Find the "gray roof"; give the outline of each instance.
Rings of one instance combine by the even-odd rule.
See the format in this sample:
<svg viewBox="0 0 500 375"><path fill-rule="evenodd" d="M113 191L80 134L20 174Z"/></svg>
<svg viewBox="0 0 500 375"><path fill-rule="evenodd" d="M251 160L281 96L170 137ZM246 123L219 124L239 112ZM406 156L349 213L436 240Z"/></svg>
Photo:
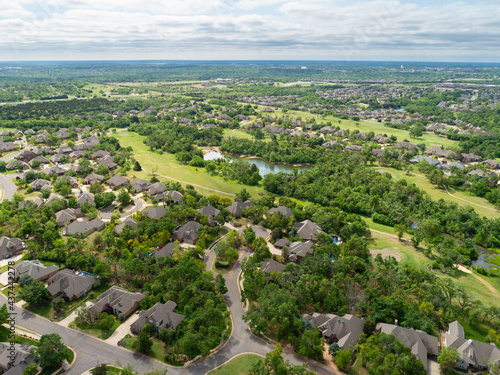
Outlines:
<svg viewBox="0 0 500 375"><path fill-rule="evenodd" d="M423 161L425 161L429 163L429 164L436 165L440 163L440 162L438 159L432 158L428 156L416 156L410 160L410 163L417 163Z"/></svg>
<svg viewBox="0 0 500 375"><path fill-rule="evenodd" d="M138 229L137 222L131 218L129 217L127 217L123 222L123 223L116 226L115 227L114 229L116 233L120 234L127 225L130 229L131 230L136 230Z"/></svg>
<svg viewBox="0 0 500 375"><path fill-rule="evenodd" d="M295 224L295 228L297 229L297 236L301 238L315 241L316 239L316 235L322 231L321 227L315 223L309 220L305 220L303 221Z"/></svg>
<svg viewBox="0 0 500 375"><path fill-rule="evenodd" d="M156 219L157 220L163 218L163 217L168 211L169 210L165 207L161 206L156 206L158 207L152 207L142 211L143 215L148 217L152 219Z"/></svg>
<svg viewBox="0 0 500 375"><path fill-rule="evenodd" d="M221 211L210 205L209 205L202 208L198 209L198 212L209 217L209 218L213 218L221 213Z"/></svg>
<svg viewBox="0 0 500 375"><path fill-rule="evenodd" d="M66 223L70 223L77 219L77 215L78 213L72 208L68 208L60 211L56 213L56 221L59 226L62 226L66 224Z"/></svg>
<svg viewBox="0 0 500 375"><path fill-rule="evenodd" d="M93 319L99 314L109 305L113 310L115 314L125 314L135 307L137 307L145 296L144 294L137 292L134 293L117 286L113 286L99 296L97 302L88 309L88 312Z"/></svg>
<svg viewBox="0 0 500 375"><path fill-rule="evenodd" d="M272 259L267 259L262 262L262 264L260 268L261 271L267 274L269 274L272 272L282 272L285 265L276 261Z"/></svg>
<svg viewBox="0 0 500 375"><path fill-rule="evenodd" d="M283 214L286 218L291 218L289 217L294 216L293 211L289 208L285 206L280 206L276 208L272 207L268 212L268 214L273 215L279 213Z"/></svg>
<svg viewBox="0 0 500 375"><path fill-rule="evenodd" d="M286 239L282 238L275 242L274 246L278 248L282 248L291 244L291 241L290 241Z"/></svg>
<svg viewBox="0 0 500 375"><path fill-rule="evenodd" d="M294 242L290 244L286 247L287 249L288 254L291 259L291 260L295 260L298 258L302 258L307 254L314 254L314 251L311 246L312 246L312 241L307 241L305 242Z"/></svg>
<svg viewBox="0 0 500 375"><path fill-rule="evenodd" d="M158 182L157 182L151 185L150 186L146 195L151 196L163 193L167 190L165 185Z"/></svg>
<svg viewBox="0 0 500 375"><path fill-rule="evenodd" d="M50 181L43 179L36 179L36 180L31 183L30 182L30 187L34 190L39 190L43 188L46 188L51 189L51 185Z"/></svg>
<svg viewBox="0 0 500 375"><path fill-rule="evenodd" d="M84 183L87 184L91 184L100 183L103 181L104 177L105 176L98 174L94 173L90 173L87 177L84 178Z"/></svg>
<svg viewBox="0 0 500 375"><path fill-rule="evenodd" d="M80 205L87 203L93 205L95 205L94 199L94 195L92 193L88 192L83 192L82 195L81 193L77 199L77 204Z"/></svg>
<svg viewBox="0 0 500 375"><path fill-rule="evenodd" d="M59 270L59 269L56 265L52 265L46 268L40 261L36 260L24 260L19 263L15 266L14 277L16 280L20 277L25 274L32 276L34 280L39 280L52 273Z"/></svg>
<svg viewBox="0 0 500 375"><path fill-rule="evenodd" d="M131 186L136 192L140 192L148 189L151 185L152 184L148 181L143 179L135 179L131 181Z"/></svg>
<svg viewBox="0 0 500 375"><path fill-rule="evenodd" d="M126 178L122 176L118 175L115 175L113 176L107 180L107 184L110 186L115 187L119 187L117 188L124 186L128 183L129 180Z"/></svg>
<svg viewBox="0 0 500 375"><path fill-rule="evenodd" d="M68 298L71 299L80 294L91 289L94 284L98 283L98 278L92 276L82 275L78 275L72 271L64 268L64 270L60 271L49 279L49 284L47 288L52 297L62 294Z"/></svg>
<svg viewBox="0 0 500 375"><path fill-rule="evenodd" d="M235 202L231 205L227 207L228 211L234 216L240 216L242 215L242 211L245 207L246 208L254 206L254 204L250 201L248 200L244 202L239 201Z"/></svg>
<svg viewBox="0 0 500 375"><path fill-rule="evenodd" d="M185 225L180 226L175 229L173 234L172 239L177 240L182 240L186 241L186 240L194 242L198 239L198 230L201 226L202 225L194 221L189 221L184 224Z"/></svg>
<svg viewBox="0 0 500 375"><path fill-rule="evenodd" d="M78 233L82 233L85 237L89 235L95 231L104 230L105 224L100 218L96 218L90 221L86 218L80 221L74 221L63 229L63 234L67 236L72 236Z"/></svg>
<svg viewBox="0 0 500 375"><path fill-rule="evenodd" d="M14 237L10 238L3 235L0 239L0 258L4 258L6 255L15 253L16 252L23 250L25 247L25 243L21 240L18 238Z"/></svg>
<svg viewBox="0 0 500 375"><path fill-rule="evenodd" d="M115 162L114 164L114 156L109 155L104 157L99 160L99 165L103 165L105 167L109 169L113 169L117 167L118 166Z"/></svg>
<svg viewBox="0 0 500 375"><path fill-rule="evenodd" d="M177 245L176 244L171 242L172 243L168 243L160 249L155 251L153 255L154 258L159 258L167 256L171 257L174 253L174 249L175 249Z"/></svg>
<svg viewBox="0 0 500 375"><path fill-rule="evenodd" d="M24 371L29 364L35 363L35 361L31 354L31 349L35 347L31 345L27 342L22 344L14 343L14 358L11 357L10 343L4 343L3 341L0 345L0 369L6 372L3 374L12 375L22 375ZM9 363L13 363L13 366L9 368Z"/></svg>
<svg viewBox="0 0 500 375"><path fill-rule="evenodd" d="M185 317L182 315L175 313L174 311L177 305L174 301L167 301L167 303L163 304L159 302L149 309L141 311L137 320L131 325L138 330L142 330L143 326L147 324L151 324L154 329L158 330L164 328L168 328L172 327L174 329L180 324Z"/></svg>
<svg viewBox="0 0 500 375"><path fill-rule="evenodd" d="M42 199L38 197L36 197L32 198L26 199L19 203L19 208L38 208L43 204L43 200Z"/></svg>
<svg viewBox="0 0 500 375"><path fill-rule="evenodd" d="M305 315L304 318L310 320L315 325L316 325L324 337L337 342L340 347L346 350L350 350L350 346L355 346L360 336L363 332L364 319L359 318L353 315L349 314L344 315L343 317L331 314L324 315L322 314L315 314L311 315Z"/></svg>

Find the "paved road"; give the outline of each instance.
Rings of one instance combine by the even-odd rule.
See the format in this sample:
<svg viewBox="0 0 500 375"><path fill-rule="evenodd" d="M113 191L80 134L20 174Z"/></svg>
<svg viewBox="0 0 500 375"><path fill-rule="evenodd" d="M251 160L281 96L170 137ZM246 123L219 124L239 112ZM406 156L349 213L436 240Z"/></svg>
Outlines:
<svg viewBox="0 0 500 375"><path fill-rule="evenodd" d="M0 181L1 187L4 191L3 200L7 200L11 199L16 191L16 187L9 177L5 176L7 175L0 174Z"/></svg>
<svg viewBox="0 0 500 375"><path fill-rule="evenodd" d="M133 209L129 211L125 212L120 215L120 218L124 218L129 216L133 214L138 211L142 210L144 205L143 200L136 198L132 197L135 203L135 205ZM100 217L104 220L111 220L112 215L112 211L118 204L113 203L113 204L104 209L100 212Z"/></svg>

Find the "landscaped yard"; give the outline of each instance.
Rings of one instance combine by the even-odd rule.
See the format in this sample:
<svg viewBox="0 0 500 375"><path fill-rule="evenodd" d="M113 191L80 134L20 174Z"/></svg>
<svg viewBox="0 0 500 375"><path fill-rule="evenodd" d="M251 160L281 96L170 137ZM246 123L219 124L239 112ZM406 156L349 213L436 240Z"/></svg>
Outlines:
<svg viewBox="0 0 500 375"><path fill-rule="evenodd" d="M21 334L24 332L20 331L16 331L16 333L14 341L20 344L27 342L31 344L32 345L37 345L37 341L36 341L32 339L20 336L19 333ZM0 326L0 342L10 342L9 333L9 329L3 326Z"/></svg>
<svg viewBox="0 0 500 375"><path fill-rule="evenodd" d="M115 323L111 329L107 331L101 329L95 324L78 324L75 320L72 324L72 328L76 329L90 335L104 340L110 337L116 329L120 326L121 322L115 317Z"/></svg>
<svg viewBox="0 0 500 375"><path fill-rule="evenodd" d="M232 359L222 366L213 371L210 372L209 375L244 375L249 374L253 366L264 358L260 355L252 354L243 354L232 358Z"/></svg>
<svg viewBox="0 0 500 375"><path fill-rule="evenodd" d="M157 339L152 339L153 345L150 353L148 354L149 356L159 360L165 362L165 354L166 356L165 344L161 340ZM137 337L128 335L121 340L126 343L126 347L133 350L137 350L139 343Z"/></svg>

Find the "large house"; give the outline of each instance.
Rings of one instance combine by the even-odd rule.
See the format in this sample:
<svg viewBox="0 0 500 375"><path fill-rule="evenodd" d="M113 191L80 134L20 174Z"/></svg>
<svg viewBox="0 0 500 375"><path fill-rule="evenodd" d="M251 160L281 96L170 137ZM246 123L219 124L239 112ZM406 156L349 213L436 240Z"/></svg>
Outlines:
<svg viewBox="0 0 500 375"><path fill-rule="evenodd" d="M436 147L432 147L424 152L426 155L435 156L439 158L446 158L450 156L453 152L454 151L448 150L444 150L440 148Z"/></svg>
<svg viewBox="0 0 500 375"><path fill-rule="evenodd" d="M152 184L148 181L143 179L135 179L131 181L131 188L135 190L138 193L147 190L151 185Z"/></svg>
<svg viewBox="0 0 500 375"><path fill-rule="evenodd" d="M84 178L84 184L89 185L99 184L103 182L104 176L99 174L94 173L90 173L87 177Z"/></svg>
<svg viewBox="0 0 500 375"><path fill-rule="evenodd" d="M125 228L126 227L133 231L138 229L137 222L133 219L129 217L127 217L123 222L122 224L116 225L114 229L115 233L120 234Z"/></svg>
<svg viewBox="0 0 500 375"><path fill-rule="evenodd" d="M168 301L167 303L163 304L159 302L149 309L141 311L139 314L139 318L131 325L131 332L140 333L146 324L150 324L154 330L166 329L170 328L175 329L181 323L185 316L175 313L174 311L177 305L174 301Z"/></svg>
<svg viewBox="0 0 500 375"><path fill-rule="evenodd" d="M157 182L149 186L147 193L147 194L149 197L156 196L163 193L167 191L167 189L165 185L161 183Z"/></svg>
<svg viewBox="0 0 500 375"><path fill-rule="evenodd" d="M5 375L22 375L29 364L37 364L31 354L31 350L35 347L26 342L22 344L15 343L13 344L5 342L0 342L0 372Z"/></svg>
<svg viewBox="0 0 500 375"><path fill-rule="evenodd" d="M307 241L305 242L295 242L291 243L285 247L290 261L298 263L304 258L307 254L314 255L314 250L312 247L313 241Z"/></svg>
<svg viewBox="0 0 500 375"><path fill-rule="evenodd" d="M350 314L347 314L341 317L333 314L324 314L314 313L311 315L304 315L303 319L308 320L315 326L317 326L319 331L321 332L327 343L337 342L340 348L347 350L349 350L351 346L355 346L360 336L363 332L364 319L355 316Z"/></svg>
<svg viewBox="0 0 500 375"><path fill-rule="evenodd" d="M272 259L265 259L267 260L263 260L262 264L260 268L260 269L264 274L269 275L276 272L278 273L282 272L285 266L285 265L276 261Z"/></svg>
<svg viewBox="0 0 500 375"><path fill-rule="evenodd" d="M239 201L235 202L231 205L227 207L228 210L232 216L237 217L241 217L243 209L246 208L254 206L254 204L250 201L248 200L244 202Z"/></svg>
<svg viewBox="0 0 500 375"><path fill-rule="evenodd" d="M103 312L107 312L116 315L123 314L126 319L140 304L145 295L138 292L133 293L117 286L113 286L99 296L97 302L88 309L88 313L92 320L96 319L99 314Z"/></svg>
<svg viewBox="0 0 500 375"><path fill-rule="evenodd" d="M296 236L304 239L309 240L316 241L316 235L322 231L321 227L315 223L309 220L306 220L295 224L295 229L296 227L297 232Z"/></svg>
<svg viewBox="0 0 500 375"><path fill-rule="evenodd" d="M151 219L158 220L164 217L164 216L168 211L169 210L165 207L161 206L156 206L158 207L152 207L142 211L143 215L150 218Z"/></svg>
<svg viewBox="0 0 500 375"><path fill-rule="evenodd" d="M119 189L126 186L128 184L129 180L126 178L122 176L118 175L114 175L114 176L110 178L107 180L107 184L113 189Z"/></svg>
<svg viewBox="0 0 500 375"><path fill-rule="evenodd" d="M285 206L280 206L278 207L274 207L270 209L267 213L270 215L275 215L279 213L280 213L286 217L287 218L289 218L294 215L293 211L289 208Z"/></svg>
<svg viewBox="0 0 500 375"><path fill-rule="evenodd" d="M221 211L210 205L208 205L204 207L197 210L202 214L205 215L208 217L208 224L210 225L214 225L215 223L214 218L221 213Z"/></svg>
<svg viewBox="0 0 500 375"><path fill-rule="evenodd" d="M84 216L80 209L67 208L57 212L56 215L56 221L58 225L59 226L63 226L73 222L74 221L78 218Z"/></svg>
<svg viewBox="0 0 500 375"><path fill-rule="evenodd" d="M74 221L63 229L63 234L66 236L73 236L77 234L77 233L81 234L86 237L93 233L93 232L103 230L106 224L100 219L96 218L92 220L84 219L79 221Z"/></svg>
<svg viewBox="0 0 500 375"><path fill-rule="evenodd" d="M41 281L45 280L51 277L57 273L59 269L56 265L52 265L46 268L40 261L36 260L24 260L19 263L15 266L14 275L14 280L18 281L20 277L26 274L30 275L34 280Z"/></svg>
<svg viewBox="0 0 500 375"><path fill-rule="evenodd" d="M43 179L35 179L30 185L30 187L34 190L38 191L42 189L50 189L51 191L52 187L50 181Z"/></svg>
<svg viewBox="0 0 500 375"><path fill-rule="evenodd" d="M195 244L199 238L198 233L199 229L202 225L194 221L189 221L182 225L175 228L172 238L174 241L177 240L181 242L185 242L189 244Z"/></svg>
<svg viewBox="0 0 500 375"><path fill-rule="evenodd" d="M69 301L79 298L84 295L92 289L93 286L99 282L98 277L76 272L64 268L49 279L47 288L50 294L54 298L60 296Z"/></svg>
<svg viewBox="0 0 500 375"><path fill-rule="evenodd" d="M15 237L11 238L3 236L0 239L0 259L7 258L20 254L24 250L26 246L24 242L18 238Z"/></svg>
<svg viewBox="0 0 500 375"><path fill-rule="evenodd" d="M449 328L445 335L445 346L456 348L461 359L456 364L457 368L467 371L468 369L475 370L488 370L491 363L500 363L500 349L494 344L488 344L476 340L466 339L464 329L458 321L455 321L449 324Z"/></svg>
<svg viewBox="0 0 500 375"><path fill-rule="evenodd" d="M406 328L395 325L383 323L378 323L376 326L376 331L384 333L389 335L392 334L405 346L411 350L411 351L423 365L426 372L428 368L428 357L435 357L439 354L438 341L437 337L432 336L421 330L415 330L412 328Z"/></svg>
<svg viewBox="0 0 500 375"><path fill-rule="evenodd" d="M156 258L160 258L168 256L168 257L172 257L175 252L175 250L178 245L175 245L177 244L170 242L172 243L168 243L161 248L157 250L153 253L153 257Z"/></svg>

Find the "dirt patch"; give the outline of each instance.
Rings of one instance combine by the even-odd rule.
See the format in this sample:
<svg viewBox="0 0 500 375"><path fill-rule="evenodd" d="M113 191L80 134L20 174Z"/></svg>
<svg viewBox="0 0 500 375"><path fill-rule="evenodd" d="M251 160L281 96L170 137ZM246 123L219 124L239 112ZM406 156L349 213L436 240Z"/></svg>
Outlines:
<svg viewBox="0 0 500 375"><path fill-rule="evenodd" d="M398 262L402 260L402 257L400 252L395 248L387 248L383 249L371 249L370 252L374 259L378 254L381 254L382 258L385 258L389 256L393 256Z"/></svg>
<svg viewBox="0 0 500 375"><path fill-rule="evenodd" d="M206 146L208 147L203 147L201 148L203 152L204 155L207 154L212 151L217 152L221 153L220 152L220 148L218 147L210 147Z"/></svg>
<svg viewBox="0 0 500 375"><path fill-rule="evenodd" d="M396 179L397 178L396 174L395 174L392 172L386 169L379 169L375 171L378 171L376 172L383 173L389 173L392 177L392 178Z"/></svg>

